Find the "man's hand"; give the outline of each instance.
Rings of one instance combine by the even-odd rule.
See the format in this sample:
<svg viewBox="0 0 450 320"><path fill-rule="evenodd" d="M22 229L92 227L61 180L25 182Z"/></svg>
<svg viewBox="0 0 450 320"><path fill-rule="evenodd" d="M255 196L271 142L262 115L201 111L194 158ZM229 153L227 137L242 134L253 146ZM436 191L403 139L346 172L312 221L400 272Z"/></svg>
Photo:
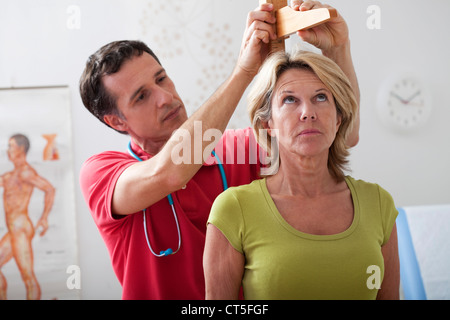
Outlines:
<svg viewBox="0 0 450 320"><path fill-rule="evenodd" d="M269 44L271 40L275 40L277 37L273 26L276 20L272 13L273 5L265 3L260 6L256 9L248 14L246 28L243 38L239 58L237 65L240 68L251 76L255 76L258 72L260 67L269 53Z"/></svg>
<svg viewBox="0 0 450 320"><path fill-rule="evenodd" d="M47 232L48 228L48 223L46 218L40 218L35 227L35 230L39 230L40 232L40 236L42 236Z"/></svg>
<svg viewBox="0 0 450 320"><path fill-rule="evenodd" d="M325 23L307 30L302 30L297 32L301 39L313 45L322 50L325 55L329 52L334 50L344 45L347 45L349 41L349 32L348 27L344 19L338 12L338 15ZM291 6L294 10L305 11L320 8L327 8L331 9L332 7L328 5L320 3L319 1L314 1L308 0L304 1L300 0L291 0Z"/></svg>

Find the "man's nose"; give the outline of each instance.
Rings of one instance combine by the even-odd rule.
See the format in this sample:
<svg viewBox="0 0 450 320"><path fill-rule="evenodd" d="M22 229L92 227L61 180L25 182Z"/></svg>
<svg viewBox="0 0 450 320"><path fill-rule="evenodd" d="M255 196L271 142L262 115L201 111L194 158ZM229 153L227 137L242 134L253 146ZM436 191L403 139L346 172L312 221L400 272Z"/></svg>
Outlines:
<svg viewBox="0 0 450 320"><path fill-rule="evenodd" d="M173 93L163 88L158 88L158 89L155 93L157 101L156 101L158 109L172 103L173 101Z"/></svg>

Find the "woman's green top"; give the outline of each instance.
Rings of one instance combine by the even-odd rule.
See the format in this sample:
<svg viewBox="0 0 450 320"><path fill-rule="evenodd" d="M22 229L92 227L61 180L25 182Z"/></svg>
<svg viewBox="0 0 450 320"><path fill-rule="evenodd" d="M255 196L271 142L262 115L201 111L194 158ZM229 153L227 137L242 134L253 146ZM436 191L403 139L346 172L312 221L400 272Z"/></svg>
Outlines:
<svg viewBox="0 0 450 320"><path fill-rule="evenodd" d="M384 275L384 265L381 247L388 241L396 219L397 211L391 195L378 185L346 177L346 182L351 192L354 209L353 221L349 228L341 233L330 235L316 235L300 232L287 223L279 212L267 189L265 179L257 180L247 185L230 188L221 194L214 202L208 222L216 226L225 236L233 247L245 256L245 269L243 279L244 299L375 299Z"/></svg>

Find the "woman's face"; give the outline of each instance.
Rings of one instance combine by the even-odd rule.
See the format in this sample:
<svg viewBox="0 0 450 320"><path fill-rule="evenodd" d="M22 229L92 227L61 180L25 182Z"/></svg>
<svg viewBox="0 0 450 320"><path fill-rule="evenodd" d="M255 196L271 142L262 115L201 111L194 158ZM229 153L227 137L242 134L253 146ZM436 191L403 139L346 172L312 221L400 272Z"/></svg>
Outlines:
<svg viewBox="0 0 450 320"><path fill-rule="evenodd" d="M272 99L272 117L268 122L268 129L278 129L276 130L270 130L271 135L276 135L279 143L280 155L284 153L292 153L299 156L310 157L321 155L328 157L328 151L334 140L342 119L337 114L335 103L332 94L313 72L308 70L294 68L286 71L281 75L275 87Z"/></svg>

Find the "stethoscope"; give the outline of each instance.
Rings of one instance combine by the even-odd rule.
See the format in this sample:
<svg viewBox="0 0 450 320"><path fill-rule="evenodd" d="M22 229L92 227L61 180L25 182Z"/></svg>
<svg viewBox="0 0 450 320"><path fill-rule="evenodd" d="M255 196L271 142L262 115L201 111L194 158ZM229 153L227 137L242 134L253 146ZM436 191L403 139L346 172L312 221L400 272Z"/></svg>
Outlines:
<svg viewBox="0 0 450 320"><path fill-rule="evenodd" d="M147 231L146 212L147 209L142 210L143 212L143 226L147 244L152 254L157 257L161 257L166 256L177 253L180 249L181 245L181 234L178 220L172 196L170 193L167 197L169 203L172 209L173 214L176 224L178 235L178 247L175 252L170 248L161 251L158 255L153 250L149 240ZM224 190L228 189L227 181L224 169L222 164L219 158L216 154L214 150L212 152L217 161L223 185ZM134 153L131 147L131 140L127 147L128 151L133 157L139 161L144 161Z"/></svg>

